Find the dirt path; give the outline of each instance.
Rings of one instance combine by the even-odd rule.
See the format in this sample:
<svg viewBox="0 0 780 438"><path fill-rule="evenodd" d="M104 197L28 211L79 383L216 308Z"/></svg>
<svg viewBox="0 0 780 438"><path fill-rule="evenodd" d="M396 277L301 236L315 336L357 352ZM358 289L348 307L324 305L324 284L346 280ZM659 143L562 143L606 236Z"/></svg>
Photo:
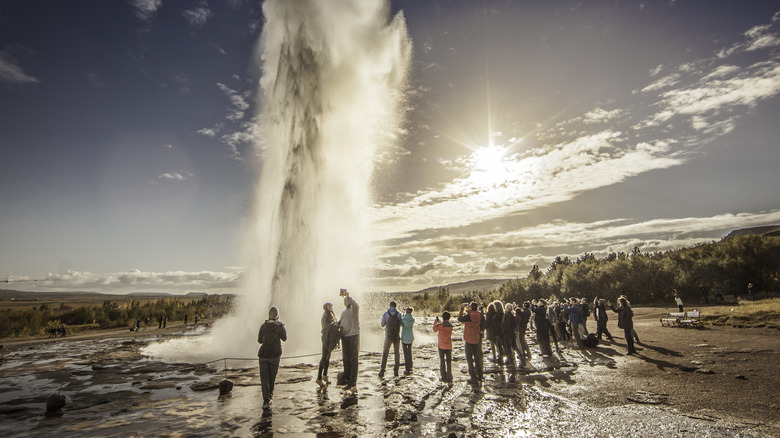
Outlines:
<svg viewBox="0 0 780 438"><path fill-rule="evenodd" d="M720 419L761 426L768 434L780 436L780 339L780 331L773 329L742 329L708 325L703 329L672 327L661 327L658 317L675 309L652 308L635 308L635 327L642 343L637 345L638 355L626 356L622 330L618 330L611 320L609 327L616 341L600 344L596 349L583 352L570 351L565 354L569 361L579 368L569 381L556 382L552 380L549 390L575 400L597 407L624 405L631 399L660 403L692 417L711 420Z"/></svg>

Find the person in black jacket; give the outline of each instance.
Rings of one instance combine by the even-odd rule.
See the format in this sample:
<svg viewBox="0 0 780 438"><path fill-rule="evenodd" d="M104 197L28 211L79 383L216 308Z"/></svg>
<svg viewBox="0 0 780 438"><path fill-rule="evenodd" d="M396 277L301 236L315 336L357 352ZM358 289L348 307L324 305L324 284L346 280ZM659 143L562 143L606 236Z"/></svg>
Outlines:
<svg viewBox="0 0 780 438"><path fill-rule="evenodd" d="M287 341L287 334L286 329L283 323L279 321L279 313L277 307L270 307L268 319L261 326L258 333L258 341L261 345L258 351L260 377L262 389L263 401L263 409L268 409L273 395L274 385L275 379L277 374L282 353L281 341Z"/></svg>
<svg viewBox="0 0 780 438"><path fill-rule="evenodd" d="M321 355L316 383L322 388L326 387L330 383L327 376L331 353L337 346L340 338L338 321L336 319L333 309L333 304L327 301L323 306L324 311L321 320L322 357Z"/></svg>

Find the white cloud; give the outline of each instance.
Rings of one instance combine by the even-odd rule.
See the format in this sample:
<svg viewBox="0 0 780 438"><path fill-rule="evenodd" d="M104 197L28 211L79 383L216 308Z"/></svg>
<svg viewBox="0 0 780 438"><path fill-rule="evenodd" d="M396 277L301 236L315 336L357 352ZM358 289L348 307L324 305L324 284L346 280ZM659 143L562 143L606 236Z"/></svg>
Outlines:
<svg viewBox="0 0 780 438"><path fill-rule="evenodd" d="M23 69L18 65L4 53L0 51L0 82L12 84L39 83L38 79L25 73Z"/></svg>
<svg viewBox="0 0 780 438"><path fill-rule="evenodd" d="M608 130L578 138L567 143L543 146L523 154L515 154L504 159L498 167L493 167L486 171L472 170L470 175L450 182L439 188L408 195L403 202L375 207L377 233L384 238L397 238L411 235L417 231L453 228L482 222L487 220L521 212L568 200L585 191L610 185L650 170L671 167L682 161L658 142L653 148L647 142L633 147L623 138L621 133ZM469 163L470 157L461 157L455 161L461 165Z"/></svg>
<svg viewBox="0 0 780 438"><path fill-rule="evenodd" d="M620 116L622 112L620 109L610 110L612 111L605 110L601 108L595 108L584 115L583 122L586 124L600 123L609 121L616 118Z"/></svg>
<svg viewBox="0 0 780 438"><path fill-rule="evenodd" d="M190 26L197 27L202 27L211 16L211 12L206 1L202 1L198 6L191 9L185 10L181 12L183 16Z"/></svg>
<svg viewBox="0 0 780 438"><path fill-rule="evenodd" d="M107 292L118 292L122 291L131 292L142 291L181 292L185 291L224 292L234 292L239 285L241 273L235 272L223 272L205 271L189 272L185 271L145 272L137 269L133 269L127 272L99 274L89 272L70 270L58 274L49 273L42 279L33 280L26 277L19 277L9 278L9 282L13 281L24 285L25 289L42 290L77 290Z"/></svg>
<svg viewBox="0 0 780 438"><path fill-rule="evenodd" d="M680 75L678 74L672 74L666 76L647 86L641 89L641 92L646 93L672 87L673 86L679 83Z"/></svg>
<svg viewBox="0 0 780 438"><path fill-rule="evenodd" d="M374 269L383 283L399 285L447 283L501 274L500 277L525 275L533 265L547 266L557 256L575 257L587 251L601 258L612 252L631 252L636 246L644 252L666 251L719 240L730 230L780 223L780 210L766 212L713 215L708 217L662 218L638 222L630 219L615 219L587 223L558 220L543 224L500 233L459 235L449 234L379 247L384 261ZM388 260L407 260L396 265ZM432 258L427 262L417 261L427 256Z"/></svg>
<svg viewBox="0 0 780 438"><path fill-rule="evenodd" d="M138 18L142 21L147 22L151 20L156 13L158 9L162 6L162 0L129 0L129 3L133 6L135 10L134 12L137 18Z"/></svg>
<svg viewBox="0 0 780 438"><path fill-rule="evenodd" d="M221 83L217 83L218 88L228 96L233 107L228 113L227 118L234 121L243 119L246 111L250 106L245 96L237 91L232 89Z"/></svg>
<svg viewBox="0 0 780 438"><path fill-rule="evenodd" d="M780 63L773 61L765 61L753 65L738 72L732 69L716 70L717 74L707 74L701 80L690 86L668 91L662 94L661 106L663 109L656 114L653 119L655 123L662 123L678 115L702 115L719 113L737 106L754 107L758 102L780 94ZM729 73L733 73L731 77L726 77Z"/></svg>
<svg viewBox="0 0 780 438"><path fill-rule="evenodd" d="M194 175L193 173L187 171L179 170L177 171L173 171L164 173L158 176L158 179L176 182L181 182L186 180Z"/></svg>

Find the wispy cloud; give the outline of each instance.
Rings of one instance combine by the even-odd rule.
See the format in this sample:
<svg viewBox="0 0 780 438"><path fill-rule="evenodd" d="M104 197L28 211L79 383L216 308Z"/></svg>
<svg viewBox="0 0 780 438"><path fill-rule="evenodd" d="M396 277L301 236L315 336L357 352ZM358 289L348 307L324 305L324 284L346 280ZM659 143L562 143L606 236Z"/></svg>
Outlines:
<svg viewBox="0 0 780 438"><path fill-rule="evenodd" d="M182 182L195 175L191 172L180 170L177 171L172 171L164 173L158 176L158 180L177 182Z"/></svg>
<svg viewBox="0 0 780 438"><path fill-rule="evenodd" d="M128 0L131 5L134 9L134 13L141 21L146 22L150 21L153 18L157 11L162 5L162 0Z"/></svg>
<svg viewBox="0 0 780 438"><path fill-rule="evenodd" d="M18 276L9 278L9 282L24 284L26 290L58 290L75 289L87 291L110 292L117 292L126 289L131 292L142 290L167 292L201 291L216 292L234 292L239 285L241 273L235 272L225 272L203 271L191 272L183 271L149 272L133 269L126 272L103 274L97 274L83 271L69 270L56 274L50 273L41 279L36 279Z"/></svg>
<svg viewBox="0 0 780 438"><path fill-rule="evenodd" d="M202 27L211 16L211 12L206 1L202 1L199 5L193 8L182 11L183 16L190 26L196 27L198 28Z"/></svg>
<svg viewBox="0 0 780 438"><path fill-rule="evenodd" d="M585 191L614 184L652 169L666 168L679 164L682 160L669 150L666 144L658 142L633 144L620 132L607 130L578 138L569 142L544 146L524 153L517 153L501 160L497 166L485 170L473 165L470 175L445 184L442 188L409 195L410 199L405 202L376 206L377 227L379 234L387 238L408 236L416 231L455 228L517 213L568 200ZM469 163L472 158L466 157L454 162Z"/></svg>
<svg viewBox="0 0 780 438"><path fill-rule="evenodd" d="M11 84L20 84L39 83L38 79L25 73L21 66L20 66L7 54L1 51L0 52L0 82Z"/></svg>
<svg viewBox="0 0 780 438"><path fill-rule="evenodd" d="M756 213L723 214L706 217L662 218L645 221L635 221L631 219L615 219L587 223L559 220L535 226L500 233L478 234L449 234L397 243L381 248L383 256L375 271L384 284L396 284L450 282L454 278L478 278L488 275L523 276L535 264L547 265L557 256L575 257L587 251L601 257L613 252L630 252L635 246L646 252L662 251L692 246L698 243L719 240L730 230L780 222L780 210ZM419 261L430 256L430 261Z"/></svg>
<svg viewBox="0 0 780 438"><path fill-rule="evenodd" d="M250 106L247 102L247 97L243 94L221 83L217 83L218 88L228 97L232 105L228 113L227 118L234 121L243 119L246 111Z"/></svg>

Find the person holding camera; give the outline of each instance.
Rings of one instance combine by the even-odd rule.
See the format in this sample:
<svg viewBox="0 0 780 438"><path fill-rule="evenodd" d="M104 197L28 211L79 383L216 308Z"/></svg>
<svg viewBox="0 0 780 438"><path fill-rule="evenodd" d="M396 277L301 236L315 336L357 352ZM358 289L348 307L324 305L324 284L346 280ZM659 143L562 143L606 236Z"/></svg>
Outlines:
<svg viewBox="0 0 780 438"><path fill-rule="evenodd" d="M452 354L452 340L451 338L453 327L449 320L451 316L450 313L445 311L442 315L443 323L437 315L433 325L433 331L438 333L438 350L440 361L440 365L441 381L450 384L454 381L451 368Z"/></svg>
<svg viewBox="0 0 780 438"><path fill-rule="evenodd" d="M359 344L359 335L360 331L359 320L359 304L351 297L346 289L340 289L340 296L344 297L344 302L345 308L342 313L339 322L341 329L341 334L343 365L344 368L342 376L338 383L346 386L345 390L354 394L357 392L356 385L358 370Z"/></svg>
<svg viewBox="0 0 780 438"><path fill-rule="evenodd" d="M462 303L458 317L458 321L464 323L463 340L464 338L465 352L470 376L469 383L475 384L483 380L483 357L481 341L481 335L482 315L478 310L478 306L476 302L469 303Z"/></svg>

